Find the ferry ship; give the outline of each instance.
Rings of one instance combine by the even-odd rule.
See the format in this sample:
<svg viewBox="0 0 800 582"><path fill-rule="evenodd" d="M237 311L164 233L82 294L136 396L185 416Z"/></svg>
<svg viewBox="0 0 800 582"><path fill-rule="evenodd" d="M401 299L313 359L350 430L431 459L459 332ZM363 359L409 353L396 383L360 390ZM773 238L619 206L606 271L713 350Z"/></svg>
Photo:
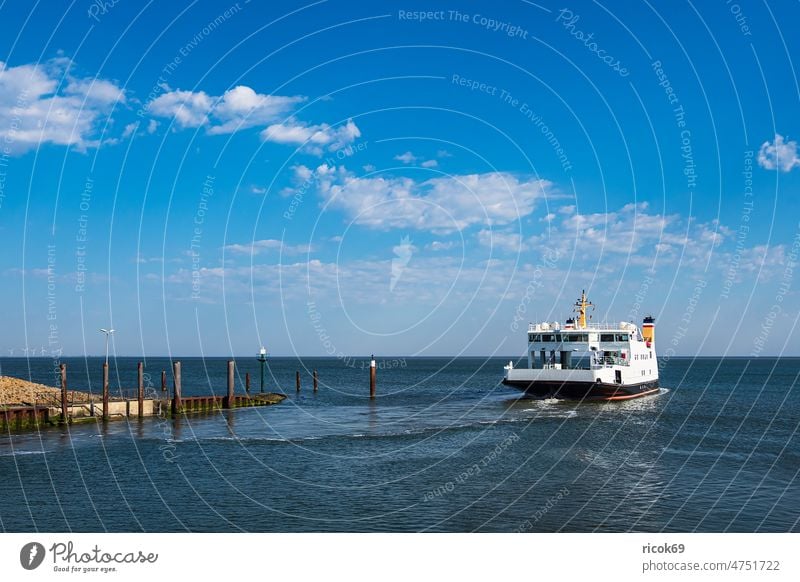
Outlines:
<svg viewBox="0 0 800 582"><path fill-rule="evenodd" d="M512 361L505 368L503 383L539 397L565 399L614 401L631 399L657 393L659 389L659 378L655 347L655 319L651 316L644 317L641 329L631 322L607 323L587 323L587 310L594 307L583 291L575 306L576 318L568 318L563 326L557 322L530 323L528 331L527 368L514 368Z"/></svg>

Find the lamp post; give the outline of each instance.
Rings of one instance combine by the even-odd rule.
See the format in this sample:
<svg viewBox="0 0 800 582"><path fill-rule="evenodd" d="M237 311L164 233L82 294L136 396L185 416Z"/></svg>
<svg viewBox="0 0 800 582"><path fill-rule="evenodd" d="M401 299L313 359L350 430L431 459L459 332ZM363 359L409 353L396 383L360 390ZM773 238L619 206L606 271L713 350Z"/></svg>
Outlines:
<svg viewBox="0 0 800 582"><path fill-rule="evenodd" d="M116 331L113 329L109 329L101 328L100 331L105 334L105 345L106 349L105 364L108 365L109 349L109 336Z"/></svg>
<svg viewBox="0 0 800 582"><path fill-rule="evenodd" d="M264 372L265 364L267 360L267 351L265 347L261 347L258 355L257 359L260 363L260 392L263 393L264 391Z"/></svg>

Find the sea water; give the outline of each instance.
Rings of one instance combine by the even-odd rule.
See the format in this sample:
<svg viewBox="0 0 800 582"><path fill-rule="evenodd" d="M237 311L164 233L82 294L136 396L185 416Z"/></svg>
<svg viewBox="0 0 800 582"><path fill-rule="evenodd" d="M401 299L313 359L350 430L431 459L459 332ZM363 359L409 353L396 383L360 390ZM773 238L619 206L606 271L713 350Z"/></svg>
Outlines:
<svg viewBox="0 0 800 582"><path fill-rule="evenodd" d="M183 416L82 425L0 436L0 531L489 531L520 532L667 531L800 531L800 390L797 386L800 359L673 358L662 367L660 394L622 402L582 403L532 400L500 383L506 358L378 358L378 398L370 401L367 360L271 358L265 370L265 389L289 395L281 405ZM226 385L226 359L182 359L183 395L224 394ZM55 385L54 362L48 358L0 359L0 373ZM101 359L67 359L70 388L100 390ZM111 359L112 394L135 387L136 358ZM244 372L251 373L251 391L260 391L260 363L252 358L237 360L237 392L243 392ZM151 358L146 363L148 393L160 395L160 370L171 370L170 360ZM312 393L311 370L319 373L319 393ZM295 371L302 375L301 392L295 392Z"/></svg>

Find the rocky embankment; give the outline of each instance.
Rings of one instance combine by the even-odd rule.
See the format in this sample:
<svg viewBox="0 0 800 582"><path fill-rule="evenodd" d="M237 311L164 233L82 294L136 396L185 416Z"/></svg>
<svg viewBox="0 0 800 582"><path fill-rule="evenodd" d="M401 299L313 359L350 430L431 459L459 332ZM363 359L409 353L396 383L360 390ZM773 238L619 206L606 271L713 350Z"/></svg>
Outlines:
<svg viewBox="0 0 800 582"><path fill-rule="evenodd" d="M0 407L37 405L44 406L54 406L60 403L60 389L8 376L0 376ZM83 392L69 390L68 399L70 403L89 402L89 394Z"/></svg>

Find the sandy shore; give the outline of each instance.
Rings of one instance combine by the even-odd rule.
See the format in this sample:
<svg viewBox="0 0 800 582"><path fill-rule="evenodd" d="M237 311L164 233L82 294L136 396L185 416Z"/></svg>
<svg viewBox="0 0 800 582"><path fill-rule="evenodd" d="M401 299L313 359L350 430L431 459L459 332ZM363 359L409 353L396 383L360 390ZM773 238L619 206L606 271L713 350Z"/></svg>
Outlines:
<svg viewBox="0 0 800 582"><path fill-rule="evenodd" d="M60 389L35 383L12 377L0 376L0 406L29 405L54 405L60 402ZM68 395L69 402L87 402L90 395L84 392L69 390Z"/></svg>

